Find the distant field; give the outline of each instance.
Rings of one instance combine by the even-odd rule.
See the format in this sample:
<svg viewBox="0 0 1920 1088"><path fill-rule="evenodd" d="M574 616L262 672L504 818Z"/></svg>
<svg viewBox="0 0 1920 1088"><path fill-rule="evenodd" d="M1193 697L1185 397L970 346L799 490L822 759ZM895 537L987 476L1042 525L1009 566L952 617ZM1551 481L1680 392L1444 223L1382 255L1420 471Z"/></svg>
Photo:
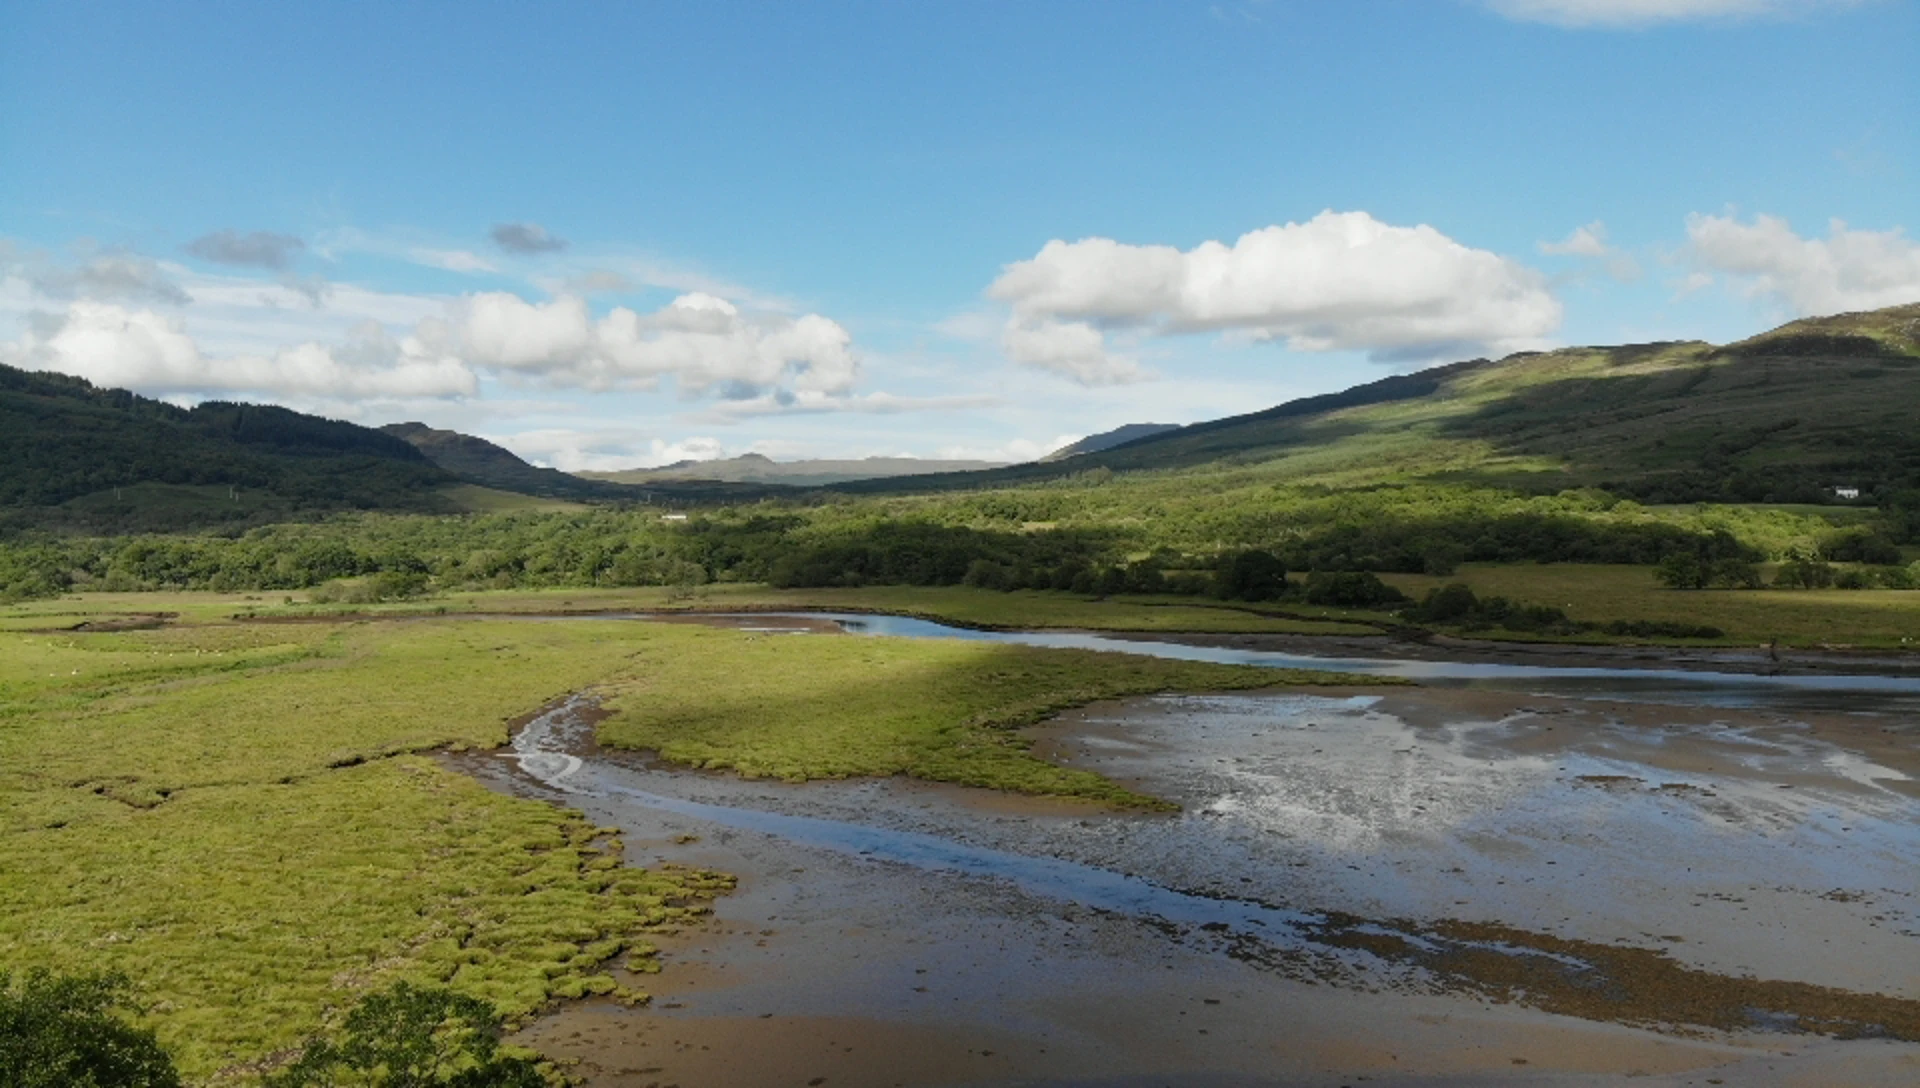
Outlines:
<svg viewBox="0 0 1920 1088"><path fill-rule="evenodd" d="M75 624L97 614L177 611L193 622L220 622L237 615L284 616L374 615L496 612L709 610L862 610L914 615L977 626L1125 631L1365 634L1376 628L1349 622L1342 611L1282 603L1272 608L1309 615L1307 621L1258 615L1261 606L1239 605L1202 598L1122 596L1104 600L1064 593L1027 591L1009 593L963 587L876 586L853 589L776 589L756 584L721 584L685 591L667 587L577 588L453 592L414 600L365 605L310 604L307 591L215 594L204 592L83 594L0 607L0 630Z"/></svg>
<svg viewBox="0 0 1920 1088"><path fill-rule="evenodd" d="M471 484L457 484L440 489L440 493L461 511L475 513L552 512L575 512L589 509L585 504L554 498L534 496Z"/></svg>
<svg viewBox="0 0 1920 1088"><path fill-rule="evenodd" d="M1559 564L1467 565L1451 576L1387 575L1382 577L1414 596L1449 582L1466 583L1480 596L1495 595L1562 608L1575 620L1599 622L1642 619L1718 626L1732 643L1759 644L1777 639L1781 644L1812 647L1824 645L1888 648L1920 645L1920 592L1877 590L1734 590L1674 591L1661 586L1646 567Z"/></svg>

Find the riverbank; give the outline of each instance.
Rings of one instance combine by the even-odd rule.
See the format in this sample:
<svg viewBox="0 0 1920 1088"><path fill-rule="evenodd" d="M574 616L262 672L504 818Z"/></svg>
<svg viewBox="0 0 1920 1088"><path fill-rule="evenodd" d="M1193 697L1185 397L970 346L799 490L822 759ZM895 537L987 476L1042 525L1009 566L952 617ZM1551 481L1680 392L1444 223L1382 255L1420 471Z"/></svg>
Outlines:
<svg viewBox="0 0 1920 1088"><path fill-rule="evenodd" d="M532 1026L524 1040L572 1059L591 1085L995 1083L1462 1084L1909 1084L1920 1060L1911 1042L1793 1034L1795 1028L1920 1038L1908 973L1920 925L1903 874L1915 864L1915 737L1853 714L1808 723L1793 716L1406 688L1153 698L1094 705L1032 730L1043 754L1181 801L1185 817L1115 816L976 803L954 789L899 780L790 786L649 769L644 763L588 767L561 799L621 828L635 855L726 868L741 882L708 923L666 943L651 1011L573 1004ZM1429 956L1383 943L1404 939L1480 941L1478 956ZM1298 944L1279 930L1304 914L1341 923ZM1100 872L1138 873L1158 892L1117 890ZM1066 871L998 859L1060 857ZM1831 1018L1836 1000L1854 1008L1852 1029ZM1713 1018L1771 1009L1740 1027ZM1850 846L1850 875L1829 866Z"/></svg>

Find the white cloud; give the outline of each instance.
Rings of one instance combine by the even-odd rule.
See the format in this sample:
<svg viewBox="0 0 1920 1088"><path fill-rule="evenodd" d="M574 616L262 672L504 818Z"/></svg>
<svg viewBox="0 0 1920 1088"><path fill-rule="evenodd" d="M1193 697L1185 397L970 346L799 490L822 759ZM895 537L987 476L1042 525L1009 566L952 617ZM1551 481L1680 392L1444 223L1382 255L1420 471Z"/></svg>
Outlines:
<svg viewBox="0 0 1920 1088"><path fill-rule="evenodd" d="M1487 0L1488 8L1511 19L1577 28L1633 28L1676 22L1799 16L1856 6L1863 0Z"/></svg>
<svg viewBox="0 0 1920 1088"><path fill-rule="evenodd" d="M1002 342L1015 360L1066 374L1090 385L1140 378L1138 362L1108 349L1109 330L1131 328L1158 335L1218 330L1254 340L1282 340L1298 351L1361 350L1388 361L1424 359L1473 350L1507 351L1540 346L1561 321L1562 309L1539 272L1496 254L1464 246L1429 226L1401 227L1384 224L1366 213L1325 211L1308 222L1266 227L1244 235L1231 245L1211 240L1185 252L1171 246L1125 244L1100 237L1073 243L1050 241L1034 259L1009 264L987 293L1012 307Z"/></svg>
<svg viewBox="0 0 1920 1088"><path fill-rule="evenodd" d="M28 292L51 300L89 299L138 303L178 305L188 302L190 297L175 280L175 274L185 271L177 266L168 268L145 256L120 250L97 252L71 267L57 262L43 252L25 252L6 240L0 240L0 280L18 280Z"/></svg>
<svg viewBox="0 0 1920 1088"><path fill-rule="evenodd" d="M743 399L786 386L797 392L836 393L850 389L859 374L849 335L839 324L814 313L798 317L744 313L723 298L701 293L684 294L659 310L645 314L620 306L596 322L579 296L564 296L545 303L530 303L508 292L474 295L465 302L454 332L464 356L479 364L540 378L551 383L597 389L654 388L663 377L672 376L682 391L691 394L714 390Z"/></svg>
<svg viewBox="0 0 1920 1088"><path fill-rule="evenodd" d="M1606 233L1604 223L1596 222L1575 228L1561 243L1539 243L1541 253L1552 255L1565 255L1591 257L1605 257L1614 251L1605 241Z"/></svg>
<svg viewBox="0 0 1920 1088"><path fill-rule="evenodd" d="M229 395L243 391L278 397L472 396L478 375L494 374L555 388L652 389L670 378L685 397L712 393L735 403L769 399L774 410L839 411L860 373L850 333L828 317L747 311L716 295L688 292L652 313L620 307L597 318L581 296L566 294L542 303L499 292L458 297L382 292L347 283L311 284L229 274L206 274L121 252L63 264L0 239L0 343L33 327L40 331L7 346L9 362L63 370L152 393ZM181 305L180 320L164 319L143 306L164 301ZM846 410L887 410L883 399ZM369 351L370 330L389 346ZM112 307L69 308L76 302L114 303ZM328 366L350 355L354 365ZM64 334L45 331L64 322Z"/></svg>
<svg viewBox="0 0 1920 1088"><path fill-rule="evenodd" d="M1884 231L1852 230L1840 219L1830 220L1827 238L1800 238L1783 219L1759 214L1752 223L1743 223L1733 216L1695 215L1687 220L1687 255L1697 270L1688 282L1697 290L1701 272L1726 276L1745 294L1779 300L1801 316L1878 308L1920 301L1920 245L1898 228Z"/></svg>
<svg viewBox="0 0 1920 1088"><path fill-rule="evenodd" d="M1540 242L1538 247L1542 254L1580 258L1587 267L1599 267L1615 280L1622 282L1630 282L1639 278L1642 269L1633 258L1607 242L1607 231L1603 222L1596 221L1576 228L1561 242Z"/></svg>
<svg viewBox="0 0 1920 1088"><path fill-rule="evenodd" d="M1003 398L989 394L922 397L905 396L879 391L859 395L835 394L811 390L779 391L752 397L716 401L701 417L713 422L730 422L756 416L838 413L885 415L924 411L947 411L991 407L1003 403Z"/></svg>
<svg viewBox="0 0 1920 1088"><path fill-rule="evenodd" d="M1049 440L1034 440L1015 438L994 446L959 444L941 446L933 457L943 460L977 460L1004 463L1023 463L1036 461L1054 451L1086 437L1082 434L1060 434Z"/></svg>
<svg viewBox="0 0 1920 1088"><path fill-rule="evenodd" d="M1150 376L1133 357L1109 350L1104 332L1088 322L1019 317L1007 323L1002 332L1001 343L1008 357L1019 363L1059 374L1086 385L1122 384L1144 380Z"/></svg>
<svg viewBox="0 0 1920 1088"><path fill-rule="evenodd" d="M19 341L0 345L0 361L29 370L52 370L78 376L101 386L137 389L156 394L246 393L303 397L446 397L474 395L477 379L459 360L436 355L415 337L395 340L377 325L364 326L355 338L335 348L308 341L271 354L211 357L203 353L178 319L148 310L129 310L114 304L83 300L72 303L62 315L39 315Z"/></svg>
<svg viewBox="0 0 1920 1088"><path fill-rule="evenodd" d="M491 262L468 250L446 250L423 247L414 247L407 250L407 256L416 263L449 271L471 274L496 272L497 268Z"/></svg>
<svg viewBox="0 0 1920 1088"><path fill-rule="evenodd" d="M689 437L674 441L645 436L630 429L616 427L596 430L557 428L529 430L507 435L486 436L533 463L569 472L590 471L617 471L635 468L652 468L687 460L700 461L726 458L730 454L718 439L708 436Z"/></svg>

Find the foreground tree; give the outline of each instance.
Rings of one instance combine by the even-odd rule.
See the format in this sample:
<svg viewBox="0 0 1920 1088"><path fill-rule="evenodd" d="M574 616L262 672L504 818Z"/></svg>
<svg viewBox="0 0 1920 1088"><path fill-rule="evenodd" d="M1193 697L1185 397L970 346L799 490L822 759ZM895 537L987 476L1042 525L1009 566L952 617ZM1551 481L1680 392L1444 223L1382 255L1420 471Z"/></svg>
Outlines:
<svg viewBox="0 0 1920 1088"><path fill-rule="evenodd" d="M497 1011L481 1000L438 987L418 987L402 982L387 990L366 996L348 1015L338 1034L310 1039L300 1059L266 1080L269 1088L542 1088L549 1084L533 1060L502 1052L499 1041L503 1029Z"/></svg>
<svg viewBox="0 0 1920 1088"><path fill-rule="evenodd" d="M44 969L35 969L16 982L10 974L0 970L0 1086L7 1088L177 1088L182 1083L171 1060L150 1031L137 1027L123 1017L135 1009L127 995L127 979L113 974L56 975Z"/></svg>

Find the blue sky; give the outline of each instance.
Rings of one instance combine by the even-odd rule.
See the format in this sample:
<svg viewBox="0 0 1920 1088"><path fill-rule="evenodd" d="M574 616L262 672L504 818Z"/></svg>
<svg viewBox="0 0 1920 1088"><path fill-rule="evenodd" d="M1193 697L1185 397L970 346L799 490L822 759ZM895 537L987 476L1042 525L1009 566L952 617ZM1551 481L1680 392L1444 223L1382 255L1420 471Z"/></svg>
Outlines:
<svg viewBox="0 0 1920 1088"><path fill-rule="evenodd" d="M606 468L717 454L1033 457L1060 440L1138 420L1190 423L1437 362L1545 345L1744 336L1792 316L1920 300L1920 75L1920 5L1904 0L1371 0L1352 3L418 4L43 4L12 0L0 50L0 359L184 400L216 396L276 401L373 424L409 418L482 434L560 468Z"/></svg>

